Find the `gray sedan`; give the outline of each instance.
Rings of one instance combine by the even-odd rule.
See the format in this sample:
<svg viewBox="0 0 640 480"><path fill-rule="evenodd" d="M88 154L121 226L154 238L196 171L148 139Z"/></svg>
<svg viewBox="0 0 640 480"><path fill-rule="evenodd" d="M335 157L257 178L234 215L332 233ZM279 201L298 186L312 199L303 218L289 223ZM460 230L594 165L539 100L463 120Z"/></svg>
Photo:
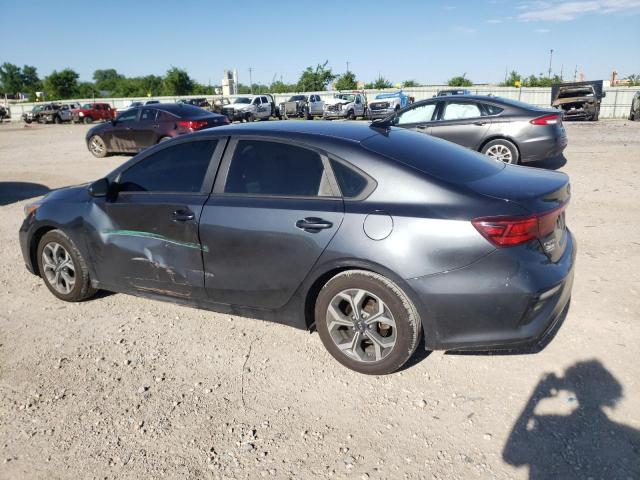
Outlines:
<svg viewBox="0 0 640 480"><path fill-rule="evenodd" d="M376 126L383 127L396 126L444 139L483 153L498 160L513 164L537 161L560 155L568 143L562 120L562 113L554 109L541 108L514 100L490 96L476 96L466 95L435 98L415 103L382 120L375 122Z"/></svg>

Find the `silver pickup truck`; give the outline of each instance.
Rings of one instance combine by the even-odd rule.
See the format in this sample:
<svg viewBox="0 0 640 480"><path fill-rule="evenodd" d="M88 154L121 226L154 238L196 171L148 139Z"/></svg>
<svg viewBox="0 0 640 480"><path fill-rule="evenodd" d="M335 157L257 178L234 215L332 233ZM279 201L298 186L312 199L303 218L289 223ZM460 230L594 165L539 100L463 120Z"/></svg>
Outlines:
<svg viewBox="0 0 640 480"><path fill-rule="evenodd" d="M306 95L301 94L297 95L293 95L287 102L283 102L280 106L280 110L286 118L297 117L299 118L312 119L317 116L323 116L324 106L324 101L322 101L320 95L316 94Z"/></svg>

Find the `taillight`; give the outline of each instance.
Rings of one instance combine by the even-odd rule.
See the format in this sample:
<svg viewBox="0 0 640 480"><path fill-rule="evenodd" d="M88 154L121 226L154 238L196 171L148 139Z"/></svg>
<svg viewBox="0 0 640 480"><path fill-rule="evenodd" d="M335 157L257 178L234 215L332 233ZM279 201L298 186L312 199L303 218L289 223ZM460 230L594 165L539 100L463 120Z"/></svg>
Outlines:
<svg viewBox="0 0 640 480"><path fill-rule="evenodd" d="M484 217L471 220L474 227L488 240L498 247L507 247L520 245L534 239L539 239L544 237L553 232L556 227L558 219L565 209L567 204L565 203L559 207L547 212L526 217Z"/></svg>
<svg viewBox="0 0 640 480"><path fill-rule="evenodd" d="M178 126L193 130L197 130L205 127L208 126L208 122L203 120L199 121L193 120L189 121L182 121L178 122Z"/></svg>
<svg viewBox="0 0 640 480"><path fill-rule="evenodd" d="M529 123L533 125L546 126L553 125L561 123L561 118L559 114L550 114L533 119Z"/></svg>

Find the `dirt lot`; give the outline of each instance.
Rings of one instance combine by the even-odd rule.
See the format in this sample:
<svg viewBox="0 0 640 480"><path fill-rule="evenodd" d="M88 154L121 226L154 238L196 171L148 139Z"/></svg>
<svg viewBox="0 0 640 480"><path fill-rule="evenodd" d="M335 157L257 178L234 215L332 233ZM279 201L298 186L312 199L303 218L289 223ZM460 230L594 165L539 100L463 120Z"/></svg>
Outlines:
<svg viewBox="0 0 640 480"><path fill-rule="evenodd" d="M534 355L453 355L440 352L419 355L410 369L385 377L366 377L343 368L326 353L317 335L255 320L217 314L124 295L105 294L84 303L68 304L55 300L40 281L24 269L16 236L28 198L54 188L99 178L128 157L93 158L83 145L85 126L0 125L0 349L0 478L317 478L640 478L640 122L605 121L568 124L567 165L553 164L572 177L573 196L567 221L577 238L579 248L572 306L563 328L546 350ZM5 182L27 182L38 185L17 185Z"/></svg>

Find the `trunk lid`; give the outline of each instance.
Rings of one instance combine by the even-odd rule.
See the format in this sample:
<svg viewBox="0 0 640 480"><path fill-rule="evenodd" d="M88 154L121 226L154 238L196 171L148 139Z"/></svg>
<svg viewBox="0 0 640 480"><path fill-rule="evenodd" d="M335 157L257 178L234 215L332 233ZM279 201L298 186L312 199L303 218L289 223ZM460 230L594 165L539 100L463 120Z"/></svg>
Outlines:
<svg viewBox="0 0 640 480"><path fill-rule="evenodd" d="M467 187L480 194L518 204L530 212L538 221L540 235L538 239L540 248L552 262L559 261L566 247L567 241L567 232L565 218L565 210L570 198L570 188L569 177L563 173L544 170L536 168L507 165L504 169L493 175L466 183Z"/></svg>

